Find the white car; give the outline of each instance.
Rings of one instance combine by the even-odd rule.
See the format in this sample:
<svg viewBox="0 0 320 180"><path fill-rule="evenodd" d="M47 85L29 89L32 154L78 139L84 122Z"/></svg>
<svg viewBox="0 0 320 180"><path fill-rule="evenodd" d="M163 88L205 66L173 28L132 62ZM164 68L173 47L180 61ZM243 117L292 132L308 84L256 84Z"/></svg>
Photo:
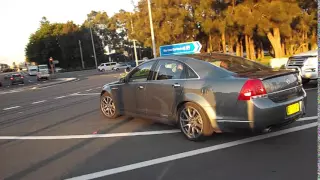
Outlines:
<svg viewBox="0 0 320 180"><path fill-rule="evenodd" d="M113 69L116 65L118 63L114 62L111 62L107 63L103 63L98 66L98 71L109 71L113 70Z"/></svg>
<svg viewBox="0 0 320 180"><path fill-rule="evenodd" d="M50 74L49 75L49 70L47 65L38 65L38 68L37 79L39 82L42 78L43 79L49 80Z"/></svg>
<svg viewBox="0 0 320 180"><path fill-rule="evenodd" d="M114 66L112 70L116 70L115 71L127 69L131 67L129 64L121 63L116 63L115 68Z"/></svg>
<svg viewBox="0 0 320 180"><path fill-rule="evenodd" d="M289 69L296 69L298 70L300 74L304 84L308 83L311 80L317 80L318 76L318 50L312 50L314 51L310 51L303 53L297 54L289 58L288 63L287 61L286 68Z"/></svg>

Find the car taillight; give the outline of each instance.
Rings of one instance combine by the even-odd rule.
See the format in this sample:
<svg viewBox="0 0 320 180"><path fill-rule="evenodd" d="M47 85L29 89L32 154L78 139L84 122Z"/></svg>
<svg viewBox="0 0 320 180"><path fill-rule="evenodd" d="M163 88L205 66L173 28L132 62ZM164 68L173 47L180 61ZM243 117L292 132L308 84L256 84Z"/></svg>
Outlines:
<svg viewBox="0 0 320 180"><path fill-rule="evenodd" d="M238 97L238 100L241 100L246 101L251 99L252 98L257 97L261 97L267 95L266 90L261 80L257 79L249 79L251 80L247 80L243 86Z"/></svg>
<svg viewBox="0 0 320 180"><path fill-rule="evenodd" d="M22 75L21 78L24 78Z"/></svg>
<svg viewBox="0 0 320 180"><path fill-rule="evenodd" d="M11 77L10 80L13 80L13 77Z"/></svg>

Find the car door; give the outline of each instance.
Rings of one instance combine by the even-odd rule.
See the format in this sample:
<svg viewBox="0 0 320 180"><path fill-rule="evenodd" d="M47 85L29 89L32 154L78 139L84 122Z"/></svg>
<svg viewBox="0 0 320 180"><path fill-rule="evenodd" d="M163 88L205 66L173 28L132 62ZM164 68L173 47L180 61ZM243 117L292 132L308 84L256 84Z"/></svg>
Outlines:
<svg viewBox="0 0 320 180"><path fill-rule="evenodd" d="M128 114L132 114L145 115L146 111L146 98L145 93L146 89L146 85L149 80L152 73L151 72L152 68L154 65L156 61L151 61L149 62L141 65L134 69L133 71L129 73L126 79L126 84L122 85L121 89L124 99L124 109Z"/></svg>
<svg viewBox="0 0 320 180"><path fill-rule="evenodd" d="M183 97L183 91L184 79L183 78L185 66L182 62L173 60L159 60L155 68L155 72L152 80L148 83L147 90L147 97L148 101L147 108L147 113L148 115L160 118L170 119L173 117L173 113L178 102L180 102Z"/></svg>

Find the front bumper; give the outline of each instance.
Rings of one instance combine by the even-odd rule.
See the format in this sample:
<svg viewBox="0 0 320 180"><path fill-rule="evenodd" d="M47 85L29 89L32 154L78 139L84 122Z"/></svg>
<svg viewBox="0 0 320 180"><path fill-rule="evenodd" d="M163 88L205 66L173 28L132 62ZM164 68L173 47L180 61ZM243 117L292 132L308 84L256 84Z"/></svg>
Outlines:
<svg viewBox="0 0 320 180"><path fill-rule="evenodd" d="M40 78L49 78L51 76L48 74L38 74L37 77Z"/></svg>
<svg viewBox="0 0 320 180"><path fill-rule="evenodd" d="M300 76L304 79L309 79L316 80L318 77L318 69L314 67L306 66L299 67L297 66L290 66L286 68L289 69L297 69L299 72Z"/></svg>

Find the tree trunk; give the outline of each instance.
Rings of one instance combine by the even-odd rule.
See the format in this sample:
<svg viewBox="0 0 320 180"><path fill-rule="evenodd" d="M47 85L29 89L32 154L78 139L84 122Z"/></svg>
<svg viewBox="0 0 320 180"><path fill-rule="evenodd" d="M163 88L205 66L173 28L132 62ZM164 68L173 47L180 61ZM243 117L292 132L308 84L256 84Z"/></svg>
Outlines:
<svg viewBox="0 0 320 180"><path fill-rule="evenodd" d="M244 57L244 51L243 44L243 40L244 39L240 38L240 43L239 41L240 45L240 56L243 57Z"/></svg>
<svg viewBox="0 0 320 180"><path fill-rule="evenodd" d="M259 46L257 49L257 59L261 59L261 48Z"/></svg>
<svg viewBox="0 0 320 180"><path fill-rule="evenodd" d="M241 49L241 45L238 39L236 46L236 56L241 56L241 51L240 53Z"/></svg>
<svg viewBox="0 0 320 180"><path fill-rule="evenodd" d="M221 41L222 45L223 53L226 53L226 43L225 32L222 32L221 35Z"/></svg>
<svg viewBox="0 0 320 180"><path fill-rule="evenodd" d="M256 60L255 48L254 39L253 41L252 37L247 38L249 39L250 54L250 56L252 60Z"/></svg>
<svg viewBox="0 0 320 180"><path fill-rule="evenodd" d="M233 54L234 52L234 40L233 42L232 38L230 38L229 43L229 44L228 48L230 53Z"/></svg>
<svg viewBox="0 0 320 180"><path fill-rule="evenodd" d="M261 59L264 59L264 50L262 41L260 41L260 45L261 53Z"/></svg>
<svg viewBox="0 0 320 180"><path fill-rule="evenodd" d="M207 51L208 53L212 52L212 43L211 45L212 41L212 36L210 35L209 34L207 46Z"/></svg>
<svg viewBox="0 0 320 180"><path fill-rule="evenodd" d="M273 48L274 52L274 54L275 58L279 58L282 57L282 53L281 42L280 32L279 28L273 28L273 33L269 31L267 34L267 36Z"/></svg>
<svg viewBox="0 0 320 180"><path fill-rule="evenodd" d="M286 55L285 48L285 44L283 43L281 43L281 47L283 55Z"/></svg>
<svg viewBox="0 0 320 180"><path fill-rule="evenodd" d="M247 59L251 59L250 52L250 46L249 39L248 35L245 35L245 43L246 53L246 57Z"/></svg>

